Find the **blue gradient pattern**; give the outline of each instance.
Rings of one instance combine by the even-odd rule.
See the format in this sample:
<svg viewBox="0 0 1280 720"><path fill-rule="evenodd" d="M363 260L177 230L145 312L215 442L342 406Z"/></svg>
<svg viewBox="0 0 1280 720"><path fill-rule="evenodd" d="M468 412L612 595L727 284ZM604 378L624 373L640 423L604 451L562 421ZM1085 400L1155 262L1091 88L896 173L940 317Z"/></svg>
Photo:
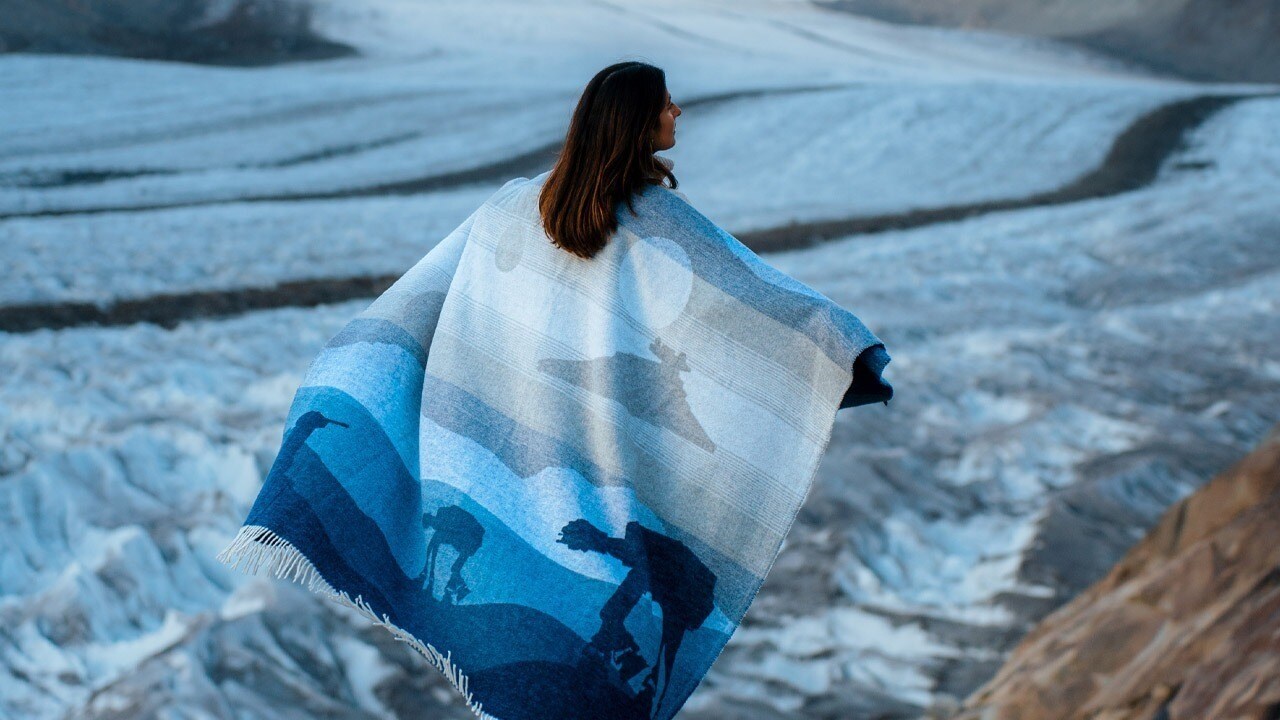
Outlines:
<svg viewBox="0 0 1280 720"><path fill-rule="evenodd" d="M667 188L652 185L618 209L619 230L590 262L555 248L542 231L536 202L545 174L506 184L325 345L311 364L288 413L279 453L235 541L218 559L269 558L279 567L306 568L325 588L360 601L447 671L477 716L509 720L671 718L687 700L729 640L765 579L812 483L839 408L889 401L893 390L880 374L890 359L882 343L853 313L775 269Z"/></svg>

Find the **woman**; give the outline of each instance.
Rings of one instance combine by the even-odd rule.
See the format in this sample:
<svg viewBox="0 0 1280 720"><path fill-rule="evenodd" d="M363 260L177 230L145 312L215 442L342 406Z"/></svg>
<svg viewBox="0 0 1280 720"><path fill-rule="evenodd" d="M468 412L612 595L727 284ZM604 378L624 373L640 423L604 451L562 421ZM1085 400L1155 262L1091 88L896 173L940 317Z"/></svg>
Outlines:
<svg viewBox="0 0 1280 720"><path fill-rule="evenodd" d="M604 69L586 88L571 121L563 151L552 170L506 183L330 341L310 366L289 410L284 443L240 532L218 559L253 573L263 565L358 610L430 659L481 718L668 720L679 710L728 642L769 571L815 477L839 408L888 400L892 389L879 375L889 358L882 342L849 311L771 266L677 195L671 164L653 153L672 147L679 110L666 89L661 69L627 61Z"/></svg>
<svg viewBox="0 0 1280 720"><path fill-rule="evenodd" d="M540 193L539 206L546 233L558 247L585 258L593 257L617 228L616 207L621 201L628 201L648 183L658 183L669 178L673 191L679 184L671 170L673 162L654 153L675 147L676 120L682 113L667 89L664 70L636 60L613 64L598 72L585 87L571 119L563 148Z"/></svg>

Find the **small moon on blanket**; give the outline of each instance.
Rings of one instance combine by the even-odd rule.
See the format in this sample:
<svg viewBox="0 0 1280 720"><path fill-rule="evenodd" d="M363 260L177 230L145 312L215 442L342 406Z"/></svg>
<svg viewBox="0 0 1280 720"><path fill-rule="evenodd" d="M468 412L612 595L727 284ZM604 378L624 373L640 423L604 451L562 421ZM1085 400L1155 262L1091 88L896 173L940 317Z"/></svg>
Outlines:
<svg viewBox="0 0 1280 720"><path fill-rule="evenodd" d="M511 221L500 237L495 250L495 262L497 269L503 272L510 272L519 264L523 251L525 239L524 226L519 222Z"/></svg>
<svg viewBox="0 0 1280 720"><path fill-rule="evenodd" d="M624 307L638 320L651 328L661 328L675 321L683 311L691 295L693 277L690 258L680 245L664 236L650 236L631 242L619 264L619 290L624 298L637 298L640 304L624 303Z"/></svg>

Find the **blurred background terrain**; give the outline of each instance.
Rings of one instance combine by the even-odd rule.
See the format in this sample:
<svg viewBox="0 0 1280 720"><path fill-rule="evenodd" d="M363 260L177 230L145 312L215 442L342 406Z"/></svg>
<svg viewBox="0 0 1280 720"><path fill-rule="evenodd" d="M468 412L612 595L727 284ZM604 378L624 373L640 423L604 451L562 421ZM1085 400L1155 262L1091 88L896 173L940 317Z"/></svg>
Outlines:
<svg viewBox="0 0 1280 720"><path fill-rule="evenodd" d="M1189 77L1205 80L1280 81L1280 4L1272 0L1126 0L1108 3L1068 0L835 0L819 4L896 22L929 24L948 27L979 28L1065 40Z"/></svg>
<svg viewBox="0 0 1280 720"><path fill-rule="evenodd" d="M263 65L292 60L318 59L357 54L354 47L315 35L311 25L311 6L304 0L0 0L0 52L95 54L148 59L236 65Z"/></svg>
<svg viewBox="0 0 1280 720"><path fill-rule="evenodd" d="M1187 655L1156 673L1121 670L1155 633L1104 653L1134 685L1088 706L1097 679L1063 677L1056 707L1089 712L1114 700L1179 719L1216 708L1273 713L1275 640L1264 555L1277 515L1252 513L1269 495L1226 471L1263 443L1280 416L1280 86L1275 85L1276 2L968 3L657 0L641 5L599 0L42 2L0 0L0 535L0 718L471 717L443 676L364 618L275 577L243 577L213 559L238 529L278 449L289 401L320 346L508 179L548 169L582 86L599 67L629 57L661 65L682 114L673 170L693 205L781 269L854 311L890 348L893 403L841 411L816 483L751 611L680 716L691 718L917 718L1032 706L1045 690L1017 675L1064 616L1088 620L1047 647L1071 655L1092 642L1089 628L1180 632L1194 650L1194 597L1166 615L1124 607L1118 596L1169 607L1158 581L1131 595L1121 578L1155 576L1183 545L1144 551L1206 483L1256 489L1214 524L1246 516L1222 545L1211 522L1184 539L1221 550L1209 575L1186 572L1192 589L1246 577L1259 592L1221 597L1241 632L1205 637L1254 659L1251 706L1203 702L1180 677L1214 658Z"/></svg>

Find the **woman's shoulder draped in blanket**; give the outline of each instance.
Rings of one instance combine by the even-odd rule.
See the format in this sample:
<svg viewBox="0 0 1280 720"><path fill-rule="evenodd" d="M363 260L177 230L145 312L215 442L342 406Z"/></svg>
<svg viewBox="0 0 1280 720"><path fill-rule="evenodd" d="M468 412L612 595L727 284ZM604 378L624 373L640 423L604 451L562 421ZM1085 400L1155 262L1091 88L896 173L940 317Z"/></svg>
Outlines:
<svg viewBox="0 0 1280 720"><path fill-rule="evenodd" d="M618 208L619 227L596 257L586 260L555 247L542 229L537 200L545 174L508 181L325 345L312 362L289 410L282 447L244 526L220 560L270 566L367 613L443 670L478 716L504 718L671 718L693 691L736 629L772 566L815 477L839 408L886 402L893 390L880 374L890 358L882 343L852 312L771 266L667 187L652 185Z"/></svg>
<svg viewBox="0 0 1280 720"><path fill-rule="evenodd" d="M624 265L640 256L659 252L681 266L667 282L692 275L714 285L749 306L803 334L836 363L853 371L838 405L839 409L880 402L887 405L894 388L881 374L891 358L883 343L858 317L823 294L771 266L732 235L697 210L682 191L653 184L618 209L620 241L611 244L615 252L604 252L589 261L581 261L560 250L559 258L582 273L606 274L590 265ZM503 213L524 215L520 229L534 236L521 238L520 249L528 243L550 245L547 236L536 237L541 227L535 198L549 172L531 178L517 177L506 182L433 251L423 262L436 262L441 270L456 268L458 250L465 245L475 219L489 206ZM639 295L625 296L619 287L619 295L639 305L656 299ZM638 239L646 243L631 253L617 251L624 246L631 248ZM503 254L509 257L517 250L507 244ZM670 159L658 156L669 169L674 164Z"/></svg>

